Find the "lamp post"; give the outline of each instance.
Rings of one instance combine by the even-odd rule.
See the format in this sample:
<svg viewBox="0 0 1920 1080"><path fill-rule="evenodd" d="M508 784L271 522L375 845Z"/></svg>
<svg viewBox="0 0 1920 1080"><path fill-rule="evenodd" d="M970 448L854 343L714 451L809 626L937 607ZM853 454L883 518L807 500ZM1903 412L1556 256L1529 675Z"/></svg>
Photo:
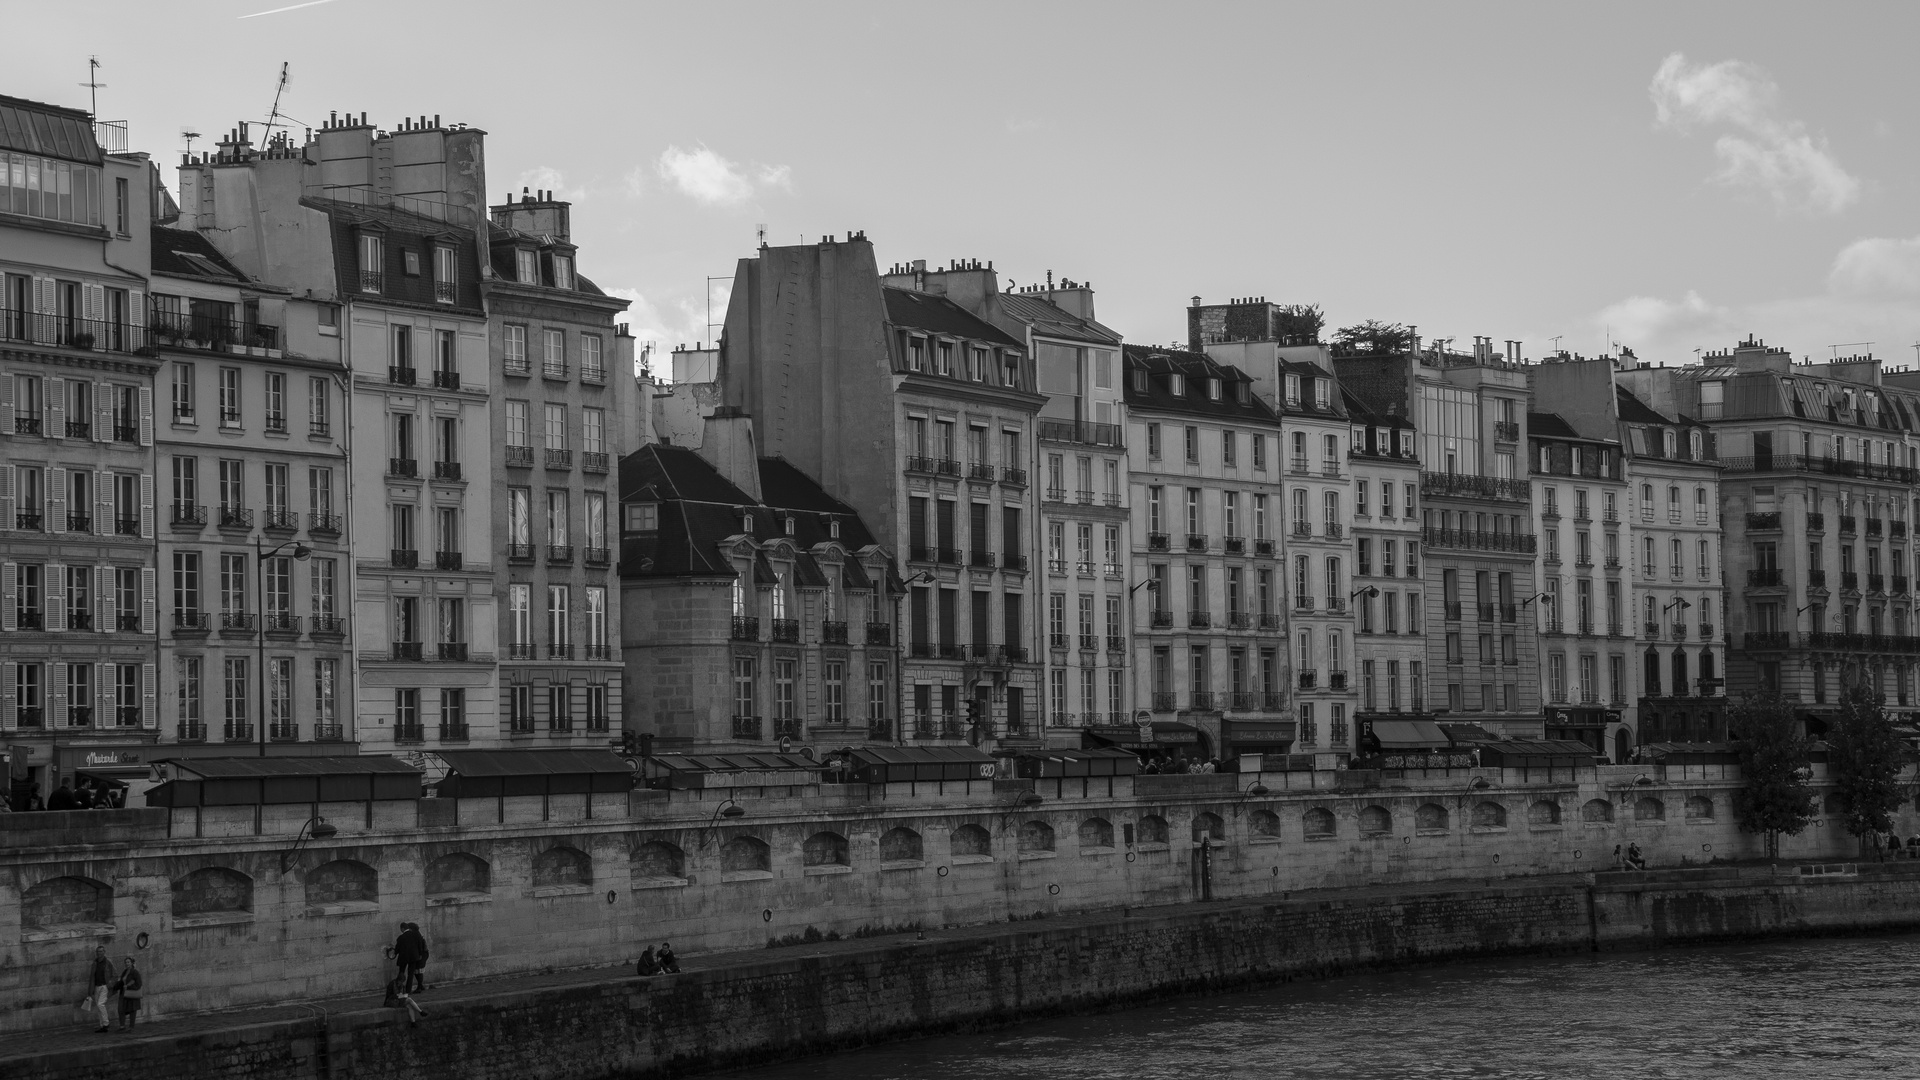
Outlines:
<svg viewBox="0 0 1920 1080"><path fill-rule="evenodd" d="M717 806L706 827L702 829L697 839L696 848L704 848L708 835L722 816L732 821L746 815L746 809L733 799L729 798L724 800Z"/></svg>
<svg viewBox="0 0 1920 1080"><path fill-rule="evenodd" d="M1160 584L1158 580L1150 576L1144 580L1133 585L1128 591L1128 614L1129 624L1134 626L1136 635L1143 629L1137 626L1137 613L1135 609L1135 595L1141 588L1145 588L1157 598L1160 592ZM1153 675L1149 670L1149 680Z"/></svg>
<svg viewBox="0 0 1920 1080"><path fill-rule="evenodd" d="M259 757L267 757L267 720L266 697L267 675L265 662L264 562L291 546L294 557L297 561L307 561L312 551L304 545L292 540L286 541L269 550L262 550L262 542L256 538L256 617L258 701ZM315 829L326 826L324 822Z"/></svg>
<svg viewBox="0 0 1920 1080"><path fill-rule="evenodd" d="M907 742L904 682L904 663L908 656L906 641L906 625L901 613L901 604L906 602L914 585L921 583L933 583L938 579L929 571L920 571L902 582L902 591L895 601L895 617L894 621L896 657L894 680L896 688L896 744L904 746Z"/></svg>

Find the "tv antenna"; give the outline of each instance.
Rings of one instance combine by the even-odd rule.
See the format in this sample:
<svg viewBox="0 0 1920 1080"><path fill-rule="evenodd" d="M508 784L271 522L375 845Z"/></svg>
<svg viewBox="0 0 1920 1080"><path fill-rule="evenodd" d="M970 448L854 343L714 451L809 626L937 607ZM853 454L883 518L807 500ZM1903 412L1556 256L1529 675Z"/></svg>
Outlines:
<svg viewBox="0 0 1920 1080"><path fill-rule="evenodd" d="M283 61L281 71L279 75L273 104L265 129L262 135L261 144L263 148L269 143L274 125L281 115L278 108L282 95L287 87L289 79L289 64Z"/></svg>
<svg viewBox="0 0 1920 1080"><path fill-rule="evenodd" d="M89 81L77 85L89 88L90 92L90 113L92 118L97 119L97 89L106 88L106 84L97 82L97 75L100 65L97 56L89 56Z"/></svg>
<svg viewBox="0 0 1920 1080"><path fill-rule="evenodd" d="M1838 349L1843 347L1856 348L1862 346L1867 346L1870 352L1871 346L1876 343L1870 341L1861 342L1830 344L1829 347L1832 352L1832 359L1838 360Z"/></svg>
<svg viewBox="0 0 1920 1080"><path fill-rule="evenodd" d="M193 140L197 138L202 137L201 133L183 128L180 135L186 142L186 154L191 156L191 145Z"/></svg>

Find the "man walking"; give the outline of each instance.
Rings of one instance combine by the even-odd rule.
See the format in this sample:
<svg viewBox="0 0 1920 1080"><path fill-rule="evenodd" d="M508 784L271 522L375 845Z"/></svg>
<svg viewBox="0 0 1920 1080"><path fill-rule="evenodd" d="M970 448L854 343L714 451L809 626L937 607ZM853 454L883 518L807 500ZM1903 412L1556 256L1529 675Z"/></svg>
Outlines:
<svg viewBox="0 0 1920 1080"><path fill-rule="evenodd" d="M90 1006L94 1011L98 1020L97 1032L104 1033L111 1030L107 1006L110 985L113 980L113 972L107 956L106 945L96 947L95 955L90 965L88 996L82 1000L82 1008Z"/></svg>
<svg viewBox="0 0 1920 1080"><path fill-rule="evenodd" d="M429 957L429 950L417 924L409 921L402 924L402 931L395 943L394 950L401 986L402 994L424 991L424 966Z"/></svg>

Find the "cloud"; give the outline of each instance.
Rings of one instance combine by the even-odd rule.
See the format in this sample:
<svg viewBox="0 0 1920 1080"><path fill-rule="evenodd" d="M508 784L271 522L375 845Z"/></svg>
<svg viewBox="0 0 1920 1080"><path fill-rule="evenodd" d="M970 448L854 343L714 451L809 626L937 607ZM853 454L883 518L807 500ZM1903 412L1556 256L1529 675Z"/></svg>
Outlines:
<svg viewBox="0 0 1920 1080"><path fill-rule="evenodd" d="M670 354L676 346L705 342L710 344L719 335L719 324L724 321L731 285L731 281L715 281L711 283L713 328L709 330L707 305L704 296L681 296L665 301L657 301L632 288L610 288L606 290L610 295L630 300L631 304L624 317L636 341L637 351L643 351L650 343L655 351L649 365L657 378L671 378Z"/></svg>
<svg viewBox="0 0 1920 1080"><path fill-rule="evenodd" d="M520 172L516 187L534 190L551 190L556 200L574 202L584 199L589 193L585 187L568 185L562 172L549 166L539 166Z"/></svg>
<svg viewBox="0 0 1920 1080"><path fill-rule="evenodd" d="M701 144L698 148L684 150L670 145L659 157L656 168L659 176L683 194L711 207L738 205L769 189L791 190L791 168L784 165L736 164Z"/></svg>
<svg viewBox="0 0 1920 1080"><path fill-rule="evenodd" d="M1827 355L1826 345L1873 341L1875 353L1892 363L1910 363L1904 351L1920 337L1920 236L1908 239L1870 238L1854 242L1837 253L1828 274L1824 293L1735 304L1713 303L1692 290L1675 300L1646 296L1629 297L1600 310L1591 320L1595 336L1608 331L1613 339L1633 347L1643 359L1671 364L1690 362L1694 349L1722 349L1751 334L1815 360Z"/></svg>
<svg viewBox="0 0 1920 1080"><path fill-rule="evenodd" d="M1769 196L1778 208L1837 213L1859 199L1861 184L1829 152L1824 141L1810 136L1802 122L1778 116L1780 89L1762 68L1735 59L1709 65L1694 65L1678 52L1665 57L1649 87L1658 125L1683 133L1698 129L1724 129L1713 145L1720 168L1714 179L1728 186L1751 189Z"/></svg>

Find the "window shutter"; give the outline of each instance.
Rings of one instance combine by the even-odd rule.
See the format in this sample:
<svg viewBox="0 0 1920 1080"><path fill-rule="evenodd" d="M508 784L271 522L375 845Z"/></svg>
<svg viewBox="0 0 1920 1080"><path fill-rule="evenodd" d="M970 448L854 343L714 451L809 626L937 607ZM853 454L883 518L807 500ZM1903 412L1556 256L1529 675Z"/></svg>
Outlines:
<svg viewBox="0 0 1920 1080"><path fill-rule="evenodd" d="M140 528L142 538L152 538L155 534L155 505L154 476L150 474L142 474L140 478Z"/></svg>
<svg viewBox="0 0 1920 1080"><path fill-rule="evenodd" d="M10 529L15 525L14 493L15 465L0 465L0 529ZM0 377L0 383L10 384L10 380Z"/></svg>
<svg viewBox="0 0 1920 1080"><path fill-rule="evenodd" d="M65 438L65 399L66 379L58 377L49 377L44 380L45 393L44 408L46 426L43 430L44 437L51 439Z"/></svg>
<svg viewBox="0 0 1920 1080"><path fill-rule="evenodd" d="M142 696L141 707L141 727L150 730L158 728L157 693L157 665L145 662L142 666L141 675Z"/></svg>
<svg viewBox="0 0 1920 1080"><path fill-rule="evenodd" d="M57 563L47 565L44 570L45 578L45 610L44 625L48 632L59 632L66 630L65 584L64 567Z"/></svg>
<svg viewBox="0 0 1920 1080"><path fill-rule="evenodd" d="M49 531L57 534L66 532L67 501L68 493L67 470L59 467L48 468L47 513Z"/></svg>
<svg viewBox="0 0 1920 1080"><path fill-rule="evenodd" d="M16 408L14 394L15 388L14 377L9 375L0 375L0 434L11 436L15 434L15 424Z"/></svg>
<svg viewBox="0 0 1920 1080"><path fill-rule="evenodd" d="M134 289L128 289L128 321L130 326L141 327L145 325L144 319L145 309L144 294L142 290ZM135 340L129 344L137 347L146 343L134 334Z"/></svg>
<svg viewBox="0 0 1920 1080"><path fill-rule="evenodd" d="M13 631L17 629L17 609L18 565L13 562L0 563L0 630ZM9 690L12 684L9 680Z"/></svg>
<svg viewBox="0 0 1920 1080"><path fill-rule="evenodd" d="M115 582L112 567L98 565L95 569L95 627L97 632L112 632L117 630L114 618L115 610L113 592Z"/></svg>
<svg viewBox="0 0 1920 1080"><path fill-rule="evenodd" d="M43 698L47 705L46 723L51 728L57 729L69 727L67 678L69 668L80 665L56 662L45 665L47 681Z"/></svg>
<svg viewBox="0 0 1920 1080"><path fill-rule="evenodd" d="M111 664L101 664L102 677L96 682L97 715L103 725L117 719L118 690L116 665Z"/></svg>
<svg viewBox="0 0 1920 1080"><path fill-rule="evenodd" d="M153 390L149 387L141 387L138 391L138 407L139 411L138 424L140 446L153 446L154 430L153 409Z"/></svg>
<svg viewBox="0 0 1920 1080"><path fill-rule="evenodd" d="M145 566L141 569L140 586L140 632L144 634L155 634L157 629L156 607L157 601L157 569Z"/></svg>
<svg viewBox="0 0 1920 1080"><path fill-rule="evenodd" d="M96 535L113 535L116 525L114 518L113 487L113 473L103 470L95 473L96 523Z"/></svg>
<svg viewBox="0 0 1920 1080"><path fill-rule="evenodd" d="M13 731L17 726L17 702L16 697L17 675L17 663L12 661L0 662L0 730Z"/></svg>
<svg viewBox="0 0 1920 1080"><path fill-rule="evenodd" d="M93 431L95 442L111 442L113 437L112 426L112 386L104 382L94 384L95 415Z"/></svg>
<svg viewBox="0 0 1920 1080"><path fill-rule="evenodd" d="M104 285L85 285L83 290L85 309L85 317L91 324L89 330L95 334L98 344L104 347L106 339L99 324L104 321Z"/></svg>

